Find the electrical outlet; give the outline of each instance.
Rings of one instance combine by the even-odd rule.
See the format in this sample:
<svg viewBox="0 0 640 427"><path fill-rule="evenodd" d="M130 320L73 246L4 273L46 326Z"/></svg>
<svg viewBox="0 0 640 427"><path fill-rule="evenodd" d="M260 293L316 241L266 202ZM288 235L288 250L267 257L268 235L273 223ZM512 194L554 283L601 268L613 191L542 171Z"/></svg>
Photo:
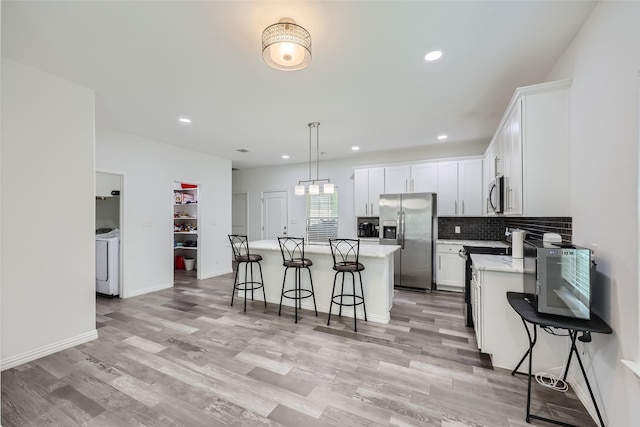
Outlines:
<svg viewBox="0 0 640 427"><path fill-rule="evenodd" d="M455 233L458 234L461 232L460 226L455 226Z"/></svg>

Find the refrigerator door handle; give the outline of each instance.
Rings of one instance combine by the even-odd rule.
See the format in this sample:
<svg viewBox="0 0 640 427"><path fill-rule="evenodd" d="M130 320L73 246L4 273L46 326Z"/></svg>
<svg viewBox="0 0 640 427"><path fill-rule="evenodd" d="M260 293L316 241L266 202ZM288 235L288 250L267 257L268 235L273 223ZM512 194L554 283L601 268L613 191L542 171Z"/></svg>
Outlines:
<svg viewBox="0 0 640 427"><path fill-rule="evenodd" d="M404 210L402 213L402 217L401 222L402 220L401 235L401 248L404 249L405 247L405 215Z"/></svg>

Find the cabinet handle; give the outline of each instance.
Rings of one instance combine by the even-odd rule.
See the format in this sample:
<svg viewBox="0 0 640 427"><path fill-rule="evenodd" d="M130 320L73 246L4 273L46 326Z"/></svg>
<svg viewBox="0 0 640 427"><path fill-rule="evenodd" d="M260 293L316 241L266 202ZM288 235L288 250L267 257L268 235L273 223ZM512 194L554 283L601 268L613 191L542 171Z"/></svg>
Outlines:
<svg viewBox="0 0 640 427"><path fill-rule="evenodd" d="M438 258L438 270L441 270L441 255L439 255Z"/></svg>
<svg viewBox="0 0 640 427"><path fill-rule="evenodd" d="M490 213L489 212L489 199L487 196L486 201L486 214Z"/></svg>
<svg viewBox="0 0 640 427"><path fill-rule="evenodd" d="M458 206L457 201L458 200L454 201L454 214L456 214L457 216L458 210Z"/></svg>
<svg viewBox="0 0 640 427"><path fill-rule="evenodd" d="M408 179L405 179L405 192L408 192Z"/></svg>
<svg viewBox="0 0 640 427"><path fill-rule="evenodd" d="M498 163L499 159L496 155L494 158L494 177L495 179L498 175Z"/></svg>
<svg viewBox="0 0 640 427"><path fill-rule="evenodd" d="M373 202L371 202L371 214L372 216L374 212L373 207Z"/></svg>
<svg viewBox="0 0 640 427"><path fill-rule="evenodd" d="M368 203L365 203L365 214L368 215Z"/></svg>
<svg viewBox="0 0 640 427"><path fill-rule="evenodd" d="M412 177L411 182L411 192L415 191L414 190L414 180Z"/></svg>
<svg viewBox="0 0 640 427"><path fill-rule="evenodd" d="M462 215L464 215L465 211L464 199L463 201L462 199Z"/></svg>

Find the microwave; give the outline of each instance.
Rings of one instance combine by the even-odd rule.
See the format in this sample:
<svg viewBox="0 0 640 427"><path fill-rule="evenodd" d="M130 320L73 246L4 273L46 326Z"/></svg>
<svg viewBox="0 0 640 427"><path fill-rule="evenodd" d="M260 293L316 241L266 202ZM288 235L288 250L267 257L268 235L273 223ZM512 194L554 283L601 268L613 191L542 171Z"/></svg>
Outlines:
<svg viewBox="0 0 640 427"><path fill-rule="evenodd" d="M524 252L525 286L524 292L534 297L532 303L539 313L557 315L572 318L589 320L591 316L592 288L592 280L595 263L591 262L591 249L581 247L566 243L558 243L554 244L538 242L532 243L527 241Z"/></svg>
<svg viewBox="0 0 640 427"><path fill-rule="evenodd" d="M505 208L504 203L505 205L504 194L505 196L504 181L504 176L496 176L494 180L490 183L489 187L487 205L488 205L487 209L488 213L504 213Z"/></svg>

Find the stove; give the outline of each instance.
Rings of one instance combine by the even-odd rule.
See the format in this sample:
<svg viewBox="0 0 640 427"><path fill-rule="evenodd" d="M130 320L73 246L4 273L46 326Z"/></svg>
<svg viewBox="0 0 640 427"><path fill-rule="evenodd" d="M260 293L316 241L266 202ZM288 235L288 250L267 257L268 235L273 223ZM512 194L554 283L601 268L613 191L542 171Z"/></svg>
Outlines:
<svg viewBox="0 0 640 427"><path fill-rule="evenodd" d="M473 321L471 303L471 289L472 267L471 254L505 255L511 255L511 246L468 246L464 245L462 250L459 251L459 256L466 260L465 266L464 299L464 315L465 325L472 327L473 325Z"/></svg>

